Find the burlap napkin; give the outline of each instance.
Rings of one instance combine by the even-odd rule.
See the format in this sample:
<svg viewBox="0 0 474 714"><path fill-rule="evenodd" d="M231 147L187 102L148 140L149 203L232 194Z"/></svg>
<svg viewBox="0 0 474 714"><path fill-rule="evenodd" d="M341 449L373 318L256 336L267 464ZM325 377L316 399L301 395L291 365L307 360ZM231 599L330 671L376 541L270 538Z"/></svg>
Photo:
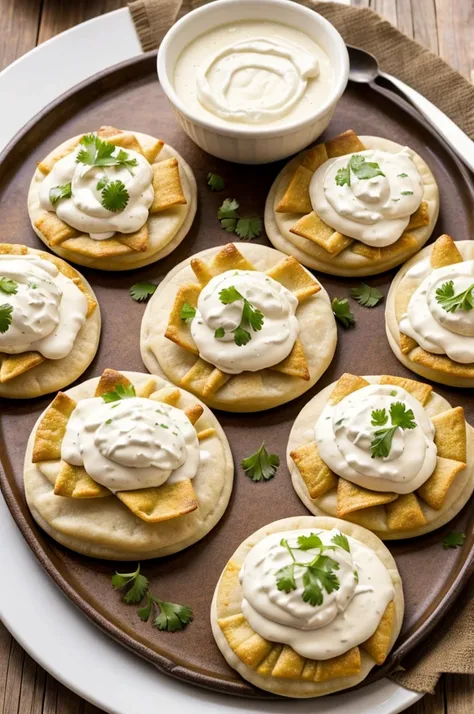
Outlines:
<svg viewBox="0 0 474 714"><path fill-rule="evenodd" d="M474 87L440 58L407 37L370 9L352 7L331 2L318 2L314 0L294 0L315 9L337 27L347 43L366 49L376 56L383 70L398 77L419 91L455 121L474 140ZM403 663L404 670L393 675L393 679L404 686L419 692L432 693L439 678L442 673L474 674L474 582L456 603L456 619L449 618L437 628L435 633ZM213 0L136 0L128 5L144 51L156 49L169 28L177 19L191 10Z"/></svg>

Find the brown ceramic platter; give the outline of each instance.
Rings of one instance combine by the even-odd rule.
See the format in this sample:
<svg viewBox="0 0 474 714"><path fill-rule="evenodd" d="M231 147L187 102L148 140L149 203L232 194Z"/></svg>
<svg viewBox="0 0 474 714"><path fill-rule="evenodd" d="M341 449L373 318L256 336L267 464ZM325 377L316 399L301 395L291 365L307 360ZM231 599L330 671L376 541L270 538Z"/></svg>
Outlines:
<svg viewBox="0 0 474 714"><path fill-rule="evenodd" d="M90 559L61 547L37 528L26 506L22 482L22 465L27 438L37 418L53 397L21 401L0 400L0 481L6 501L24 537L49 575L88 617L119 642L175 677L223 692L259 698L271 697L243 681L226 663L214 643L208 614L215 584L227 560L245 537L272 520L308 513L293 490L285 462L286 443L294 420L308 399L343 373L412 375L394 357L385 336L383 305L369 311L350 301L358 324L349 332L339 328L339 343L333 363L318 384L302 397L274 410L249 415L216 413L230 441L236 467L235 485L229 506L220 523L201 542L173 556L143 563L142 569L162 598L191 604L196 620L181 633L163 633L138 620L135 607L124 604L109 582L115 568L125 573L137 565ZM146 372L140 357L139 335L144 306L130 299L127 288L139 280L159 281L180 261L199 250L225 244L230 239L216 220L217 208L226 196L237 197L246 215L263 215L266 194L283 163L249 167L222 162L201 151L180 129L156 79L156 53L136 58L91 78L62 97L28 124L0 157L0 242L22 243L44 249L30 226L25 200L36 162L68 137L108 124L156 135L175 147L194 169L199 191L199 210L192 229L181 245L166 259L142 269L116 274L79 267L93 287L101 305L103 323L101 342L97 356L80 381L99 375L105 367ZM454 602L471 572L474 558L474 506L470 504L444 528L416 539L388 543L403 578L406 606L405 619L399 640L383 667L376 668L365 682L374 680L415 658L423 640L443 616L448 619ZM474 237L473 184L447 147L404 101L381 87L349 85L325 136L329 137L350 128L361 134L381 135L412 147L427 161L439 184L441 197L440 217L432 238L446 232L459 241ZM264 439L268 449L280 455L282 464L275 478L267 483L252 483L238 467L242 458L256 450ZM474 408L468 392L435 385L435 389L454 405L463 405L468 420L474 425ZM345 296L360 281L317 274L331 296ZM440 542L451 529L468 534L463 548L444 550ZM213 195L205 184L209 170L224 176L226 192ZM394 271L365 280L387 293ZM257 241L270 245L264 235Z"/></svg>

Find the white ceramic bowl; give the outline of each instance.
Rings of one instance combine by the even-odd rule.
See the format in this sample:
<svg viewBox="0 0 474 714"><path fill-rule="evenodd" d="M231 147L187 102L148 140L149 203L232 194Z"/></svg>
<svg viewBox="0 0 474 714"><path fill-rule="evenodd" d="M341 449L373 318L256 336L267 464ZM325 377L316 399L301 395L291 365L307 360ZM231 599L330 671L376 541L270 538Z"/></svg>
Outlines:
<svg viewBox="0 0 474 714"><path fill-rule="evenodd" d="M312 10L289 0L218 0L192 11L179 20L167 33L160 46L157 61L159 80L181 126L194 142L210 154L234 162L250 164L266 163L287 157L299 151L319 137L328 125L338 102L347 84L349 67L347 50L340 34L327 20ZM174 88L173 80L176 63L183 49L198 36L220 25L247 19L275 20L293 27L308 34L327 53L333 69L334 81L331 94L314 115L301 121L294 121L283 127L232 125L223 127L209 119L196 116L178 96Z"/></svg>

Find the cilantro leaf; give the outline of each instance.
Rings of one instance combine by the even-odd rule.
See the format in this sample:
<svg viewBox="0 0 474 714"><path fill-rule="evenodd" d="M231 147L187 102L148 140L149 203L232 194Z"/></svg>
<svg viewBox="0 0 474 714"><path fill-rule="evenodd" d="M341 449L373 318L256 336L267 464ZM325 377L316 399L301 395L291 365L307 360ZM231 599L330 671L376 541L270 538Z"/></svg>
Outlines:
<svg viewBox="0 0 474 714"><path fill-rule="evenodd" d="M352 298L354 299L362 306L370 308L375 307L384 297L383 293L376 288L368 285L364 283L360 283L360 285L351 289L350 293Z"/></svg>
<svg viewBox="0 0 474 714"><path fill-rule="evenodd" d="M267 481L273 478L280 464L280 459L278 455L274 454L269 454L266 449L263 442L258 451L241 461L241 465L246 475L252 480L257 482L263 480Z"/></svg>
<svg viewBox="0 0 474 714"><path fill-rule="evenodd" d="M236 232L235 231L235 230L237 223L238 218L225 218L220 221L221 223L221 227L226 231L230 233Z"/></svg>
<svg viewBox="0 0 474 714"><path fill-rule="evenodd" d="M409 190L405 190L407 191L403 191L402 190L401 195L413 195L413 191Z"/></svg>
<svg viewBox="0 0 474 714"><path fill-rule="evenodd" d="M350 546L346 535L341 533L337 533L332 539L332 542L337 546L338 546L348 552L350 552Z"/></svg>
<svg viewBox="0 0 474 714"><path fill-rule="evenodd" d="M376 431L370 445L372 458L385 458L389 455L394 434L397 427L389 427L389 428Z"/></svg>
<svg viewBox="0 0 474 714"><path fill-rule="evenodd" d="M381 170L379 164L375 162L367 162L365 157L356 154L352 156L349 162L349 167L352 172L359 179L370 179L377 176L386 176Z"/></svg>
<svg viewBox="0 0 474 714"><path fill-rule="evenodd" d="M386 411L383 407L383 409L376 409L372 411L371 418L371 424L374 426L384 426L388 420L388 416Z"/></svg>
<svg viewBox="0 0 474 714"><path fill-rule="evenodd" d="M409 176L404 172L397 175L397 176L401 178L406 178Z"/></svg>
<svg viewBox="0 0 474 714"><path fill-rule="evenodd" d="M224 181L220 175L210 172L207 176L207 183L210 189L217 192L222 191L225 187Z"/></svg>
<svg viewBox="0 0 474 714"><path fill-rule="evenodd" d="M243 328L239 325L231 331L234 336L234 341L237 346L245 346L251 339L251 334L247 330Z"/></svg>
<svg viewBox="0 0 474 714"><path fill-rule="evenodd" d="M111 180L104 174L99 180L96 186L96 189L99 190L103 189L109 182Z"/></svg>
<svg viewBox="0 0 474 714"><path fill-rule="evenodd" d="M448 549L452 548L453 549L461 546L465 543L466 536L464 533L456 532L451 532L443 539L442 544L444 549Z"/></svg>
<svg viewBox="0 0 474 714"><path fill-rule="evenodd" d="M60 200L72 197L72 187L71 183L66 183L68 184L59 185L50 189L49 194L49 199L52 205L54 205Z"/></svg>
<svg viewBox="0 0 474 714"><path fill-rule="evenodd" d="M303 535L298 537L297 541L298 545L298 549L303 550L307 550L315 548L323 549L323 544L319 536L313 532L308 536Z"/></svg>
<svg viewBox="0 0 474 714"><path fill-rule="evenodd" d="M194 317L195 317L196 313L196 309L188 303L186 301L182 306L180 312L180 319L187 323L191 322Z"/></svg>
<svg viewBox="0 0 474 714"><path fill-rule="evenodd" d="M223 288L219 293L219 298L222 303L226 305L234 302L238 300L243 300L244 298L240 293L233 285L228 288Z"/></svg>
<svg viewBox="0 0 474 714"><path fill-rule="evenodd" d="M12 321L12 315L13 309L12 305L6 303L1 305L0 306L0 333L3 334L7 331Z"/></svg>
<svg viewBox="0 0 474 714"><path fill-rule="evenodd" d="M157 285L149 281L143 281L135 284L129 288L129 293L133 300L140 302L145 301L156 291Z"/></svg>
<svg viewBox="0 0 474 714"><path fill-rule="evenodd" d="M155 618L153 622L154 626L161 631L165 631L174 632L182 629L193 620L193 614L192 609L188 606L160 600L154 597L154 601L161 611Z"/></svg>
<svg viewBox="0 0 474 714"><path fill-rule="evenodd" d="M454 295L454 284L452 280L442 283L442 286L436 290L436 300L446 312L450 312L451 313L461 309L465 311L470 311L474 306L474 296L473 298L474 283L471 285L464 291Z"/></svg>
<svg viewBox="0 0 474 714"><path fill-rule="evenodd" d="M101 201L103 207L112 212L120 212L124 210L129 200L129 194L123 182L117 179L116 181L108 182L101 191L102 203Z"/></svg>
<svg viewBox="0 0 474 714"><path fill-rule="evenodd" d="M250 302L244 299L244 305L242 315L242 322L248 323L254 331L261 331L264 320L264 316L262 312L256 308L254 308Z"/></svg>
<svg viewBox="0 0 474 714"><path fill-rule="evenodd" d="M294 575L295 564L292 563L279 569L276 573L276 582L278 591L283 591L287 593L291 592L292 590L296 590L297 587Z"/></svg>
<svg viewBox="0 0 474 714"><path fill-rule="evenodd" d="M118 401L122 399L136 397L136 392L133 384L126 385L118 384L114 390L105 393L101 395L104 402L106 403Z"/></svg>
<svg viewBox="0 0 474 714"><path fill-rule="evenodd" d="M214 333L214 337L217 339L223 338L225 335L225 331L223 327L220 327L216 329Z"/></svg>
<svg viewBox="0 0 474 714"><path fill-rule="evenodd" d="M235 199L226 198L218 210L217 216L220 221L227 218L238 219L239 217L237 212L239 207L239 202Z"/></svg>
<svg viewBox="0 0 474 714"><path fill-rule="evenodd" d="M416 427L416 423L414 420L414 414L412 410L406 408L406 405L401 402L393 402L390 407L390 412L391 426L381 429L376 430L370 445L372 458L386 458L390 453L393 437L397 428L406 429L412 429ZM385 410L374 410L372 413L372 425L377 426L382 425L382 418L386 419L383 423L387 423L386 414Z"/></svg>
<svg viewBox="0 0 474 714"><path fill-rule="evenodd" d="M308 603L313 606L318 606L323 604L323 593L320 584L317 570L313 568L308 567L303 575L303 580L304 590L302 596L303 601Z"/></svg>
<svg viewBox="0 0 474 714"><path fill-rule="evenodd" d="M137 604L143 599L148 587L148 579L144 576L140 574L140 565L138 565L136 570L132 573L120 573L116 572L114 576L112 576L112 585L114 589L128 588L123 597L124 601L128 604Z"/></svg>
<svg viewBox="0 0 474 714"><path fill-rule="evenodd" d="M323 600L322 587L326 590L328 594L339 589L340 585L339 581L334 571L339 569L339 563L328 556L320 555L313 564L308 566L303 576L303 585L305 586L302 597L303 601L307 602L313 606L322 604Z"/></svg>
<svg viewBox="0 0 474 714"><path fill-rule="evenodd" d="M251 240L260 236L263 228L263 223L261 217L253 217L249 218L239 218L235 228L235 233L243 240Z"/></svg>
<svg viewBox="0 0 474 714"><path fill-rule="evenodd" d="M80 144L82 148L79 150L76 156L76 163L83 163L87 165L93 165L95 157L97 152L96 147L96 135L91 133L82 137Z"/></svg>
<svg viewBox="0 0 474 714"><path fill-rule="evenodd" d="M353 572L354 578L357 584L359 581L359 574L357 570L354 570Z"/></svg>
<svg viewBox="0 0 474 714"><path fill-rule="evenodd" d="M350 185L350 173L349 166L339 168L337 172L335 177L335 181L338 186Z"/></svg>
<svg viewBox="0 0 474 714"><path fill-rule="evenodd" d="M245 327L250 326L254 331L258 331L262 329L264 319L264 315L257 309L245 298L241 294L233 285L228 288L224 288L220 291L219 296L220 301L225 305L234 303L239 300L243 300L243 306L241 320L238 326L231 331L234 336L234 340L237 346L244 346L251 340L251 334ZM222 328L218 328L220 337L224 336L220 331Z"/></svg>
<svg viewBox="0 0 474 714"><path fill-rule="evenodd" d="M412 410L406 408L406 405L401 402L396 402L391 404L390 409L390 415L393 426L401 427L403 429L412 429L416 427L416 423L414 420L414 414Z"/></svg>
<svg viewBox="0 0 474 714"><path fill-rule="evenodd" d="M121 148L115 156L113 155L117 147L94 134L90 134L83 137L80 142L81 147L76 156L76 162L85 164L91 166L119 166L126 167L132 174L131 169L137 166L138 162L136 158L129 158L129 154ZM107 178L105 177L98 182L101 183L107 183ZM103 187L98 185L98 189Z"/></svg>
<svg viewBox="0 0 474 714"><path fill-rule="evenodd" d="M335 297L332 301L332 307L333 313L336 318L345 328L349 328L355 324L355 318L350 308L349 303L347 298L341 299Z"/></svg>
<svg viewBox="0 0 474 714"><path fill-rule="evenodd" d="M0 277L0 291L6 294L16 294L18 290L18 283L15 281L5 277Z"/></svg>
<svg viewBox="0 0 474 714"><path fill-rule="evenodd" d="M147 601L145 606L141 608L137 609L137 614L142 621L147 622L149 618L153 608L154 601L152 596L149 591L146 593L147 597Z"/></svg>

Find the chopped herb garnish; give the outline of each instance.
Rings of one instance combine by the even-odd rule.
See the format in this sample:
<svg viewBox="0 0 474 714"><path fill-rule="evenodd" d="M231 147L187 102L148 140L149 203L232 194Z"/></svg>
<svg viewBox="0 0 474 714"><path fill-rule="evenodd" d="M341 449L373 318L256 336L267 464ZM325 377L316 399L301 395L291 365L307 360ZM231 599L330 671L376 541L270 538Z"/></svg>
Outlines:
<svg viewBox="0 0 474 714"><path fill-rule="evenodd" d="M354 578L357 584L359 581L359 574L357 570L353 570Z"/></svg>
<svg viewBox="0 0 474 714"><path fill-rule="evenodd" d="M260 236L263 227L263 223L261 217L253 217L249 218L239 218L234 232L243 240L251 240Z"/></svg>
<svg viewBox="0 0 474 714"><path fill-rule="evenodd" d="M260 217L241 217L238 212L239 206L239 202L235 199L226 198L218 210L217 216L223 229L231 233L235 232L241 240L251 240L257 237L261 234L263 227L263 223Z"/></svg>
<svg viewBox="0 0 474 714"><path fill-rule="evenodd" d="M106 420L105 424L109 425L112 421L112 419L110 418Z"/></svg>
<svg viewBox="0 0 474 714"><path fill-rule="evenodd" d="M384 458L388 456L390 452L393 438L397 428L406 429L412 429L416 427L413 411L406 408L406 405L401 402L396 402L391 404L390 409L390 414L391 426L378 429L374 432L374 436L370 445L372 458ZM385 426L388 422L388 416L385 409L373 410L371 416L371 424L374 426Z"/></svg>
<svg viewBox="0 0 474 714"><path fill-rule="evenodd" d="M251 333L245 328L249 327L254 331L261 331L264 320L264 315L245 298L240 293L233 285L228 288L225 288L220 291L219 296L220 301L225 305L230 304L239 300L243 300L243 306L241 320L238 326L231 331L234 336L234 342L239 346L245 346L251 339ZM220 338L225 336L219 333Z"/></svg>
<svg viewBox="0 0 474 714"><path fill-rule="evenodd" d="M170 429L168 428L170 427L165 424L161 423L160 426L160 427L166 429Z"/></svg>
<svg viewBox="0 0 474 714"><path fill-rule="evenodd" d="M261 446L257 452L245 458L241 461L241 465L244 470L246 475L253 481L266 481L273 478L280 464L280 459L278 455L274 454L269 454L263 442Z"/></svg>
<svg viewBox="0 0 474 714"><path fill-rule="evenodd" d="M401 195L407 196L405 195L413 195L413 191L407 190L408 191L403 191L402 190Z"/></svg>
<svg viewBox="0 0 474 714"><path fill-rule="evenodd" d="M348 552L350 552L350 546L348 541L347 536L341 533L338 533L333 537L331 542Z"/></svg>
<svg viewBox="0 0 474 714"><path fill-rule="evenodd" d="M49 199L52 205L54 205L60 200L72 197L72 188L71 183L66 183L68 184L59 185L50 189L49 194Z"/></svg>
<svg viewBox="0 0 474 714"><path fill-rule="evenodd" d="M225 331L223 327L220 327L216 329L214 333L214 337L217 339L223 338L225 335Z"/></svg>
<svg viewBox="0 0 474 714"><path fill-rule="evenodd" d="M470 311L474 306L474 299L472 293L474 289L474 283L471 285L464 291L457 294L454 293L454 284L452 280L442 283L442 286L436 290L436 300L446 312L454 312L460 309L466 311Z"/></svg>
<svg viewBox="0 0 474 714"><path fill-rule="evenodd" d="M117 179L116 181L108 182L104 187L101 192L102 201L101 202L103 207L112 212L120 212L124 210L129 200L129 194L123 182Z"/></svg>
<svg viewBox="0 0 474 714"><path fill-rule="evenodd" d="M180 312L180 319L187 323L191 322L194 317L195 317L196 313L196 309L188 303L186 301L182 306Z"/></svg>
<svg viewBox="0 0 474 714"><path fill-rule="evenodd" d="M103 175L99 180L96 186L97 191L98 190L102 190L109 182L110 180L107 175Z"/></svg>
<svg viewBox="0 0 474 714"><path fill-rule="evenodd" d="M139 164L136 158L130 159L128 153L122 149L118 151L117 155L113 155L117 147L110 143L101 139L94 134L89 134L82 138L80 143L81 147L76 156L76 162L85 164L91 166L118 166L125 167L132 173L131 169Z"/></svg>
<svg viewBox="0 0 474 714"><path fill-rule="evenodd" d="M210 189L217 192L222 191L225 187L224 181L220 175L210 172L207 176L207 183Z"/></svg>
<svg viewBox="0 0 474 714"><path fill-rule="evenodd" d="M136 397L136 392L133 384L124 385L119 383L114 390L105 393L101 395L104 402L108 403L117 401L128 398Z"/></svg>
<svg viewBox="0 0 474 714"><path fill-rule="evenodd" d="M386 176L381 170L379 164L375 162L367 162L363 156L354 153L351 157L346 167L342 167L337 171L335 179L337 185L342 186L346 185L351 186L351 173L355 175L359 180L375 178L377 176Z"/></svg>
<svg viewBox="0 0 474 714"><path fill-rule="evenodd" d="M7 294L16 294L18 290L18 283L15 281L5 277L0 277L0 292Z"/></svg>
<svg viewBox="0 0 474 714"><path fill-rule="evenodd" d="M146 301L156 291L157 285L149 281L143 281L137 283L130 287L129 292L130 296L136 301L141 302Z"/></svg>
<svg viewBox="0 0 474 714"><path fill-rule="evenodd" d="M457 532L451 532L443 539L442 544L444 549L453 549L461 546L464 544L466 537L465 533Z"/></svg>
<svg viewBox="0 0 474 714"><path fill-rule="evenodd" d="M332 301L332 307L333 313L336 318L343 326L343 327L348 328L355 324L355 318L350 308L349 303L347 298L341 299L335 297Z"/></svg>
<svg viewBox="0 0 474 714"><path fill-rule="evenodd" d="M12 318L13 306L7 303L0 305L0 333L2 334L6 332L11 324Z"/></svg>
<svg viewBox="0 0 474 714"><path fill-rule="evenodd" d="M351 289L350 293L352 298L356 300L362 306L369 308L375 307L384 297L383 293L376 288L368 285L364 283L360 283L360 285Z"/></svg>
<svg viewBox="0 0 474 714"><path fill-rule="evenodd" d="M408 176L407 174L403 172L403 173L398 174L397 176L401 178L407 178Z"/></svg>

